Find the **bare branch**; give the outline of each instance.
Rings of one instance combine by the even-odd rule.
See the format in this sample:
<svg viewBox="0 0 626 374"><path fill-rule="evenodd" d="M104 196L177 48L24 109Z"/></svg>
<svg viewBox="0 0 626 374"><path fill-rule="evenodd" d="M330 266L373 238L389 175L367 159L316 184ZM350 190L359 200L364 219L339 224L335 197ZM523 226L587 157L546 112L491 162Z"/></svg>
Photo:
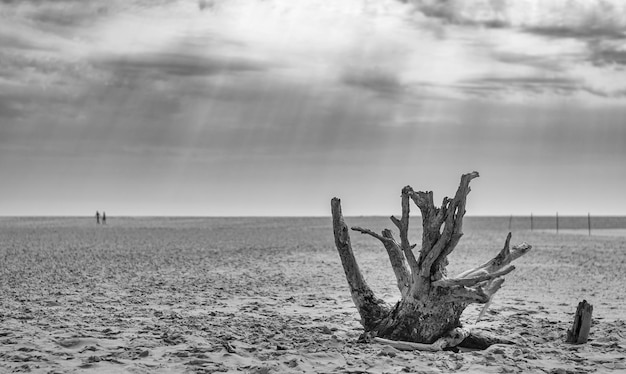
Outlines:
<svg viewBox="0 0 626 374"><path fill-rule="evenodd" d="M527 243L523 242L517 245L516 245L511 249L510 254L510 258L509 263L513 261L522 256L532 249L532 246Z"/></svg>
<svg viewBox="0 0 626 374"><path fill-rule="evenodd" d="M411 198L421 211L423 216L427 216L433 209L434 211L433 195L432 191L425 192L419 191L411 194Z"/></svg>
<svg viewBox="0 0 626 374"><path fill-rule="evenodd" d="M351 246L348 228L343 219L340 199L334 197L331 201L331 207L333 222L333 229L335 242L350 289L352 298L361 316L364 327L370 328L376 325L376 323L389 313L388 309L384 306L384 302L376 297L374 293L366 282L361 273L357 263Z"/></svg>
<svg viewBox="0 0 626 374"><path fill-rule="evenodd" d="M460 278L444 279L433 282L434 286L442 287L465 286L473 286L483 282L497 278L505 275L509 273L516 268L512 265L493 273L489 273L485 272L484 274L478 275L471 278Z"/></svg>
<svg viewBox="0 0 626 374"><path fill-rule="evenodd" d="M515 246L511 249L509 248L511 237L511 233L509 233L505 241L505 244L501 251L492 259L486 263L475 268L466 271L458 275L456 278L469 278L475 275L478 275L486 273L493 273L510 264L511 262L525 254L533 248L528 243L522 243Z"/></svg>
<svg viewBox="0 0 626 374"><path fill-rule="evenodd" d="M413 189L409 186L407 186L402 189L401 201L402 211L402 217L399 222L400 237L401 243L401 248L407 260L413 274L417 274L419 270L419 266L414 254L408 238L410 203L410 195L413 193ZM397 226L396 220L392 219Z"/></svg>
<svg viewBox="0 0 626 374"><path fill-rule="evenodd" d="M401 221L394 216L391 216L390 219L399 230L403 227L402 226Z"/></svg>
<svg viewBox="0 0 626 374"><path fill-rule="evenodd" d="M475 171L474 172L463 175L461 179L461 183L454 199L457 203L457 213L454 218L455 219L454 226L454 232L462 234L463 218L465 214L466 200L467 195L469 194L471 190L469 186L470 181L478 177L479 177L479 173Z"/></svg>
<svg viewBox="0 0 626 374"><path fill-rule="evenodd" d="M452 200L445 196L442 202L441 208L437 210L437 216L436 221L439 223L439 227L446 219L447 210L449 205Z"/></svg>
<svg viewBox="0 0 626 374"><path fill-rule="evenodd" d="M483 287L484 292L491 298L501 287L505 280L504 278L500 277L496 278L491 281L489 281L485 287Z"/></svg>
<svg viewBox="0 0 626 374"><path fill-rule="evenodd" d="M446 261L446 257L452 252L463 234L462 229L462 223L465 212L466 198L470 191L469 184L471 180L479 176L478 172L474 172L465 174L461 177L461 181L454 198L448 205L445 198L441 209L447 204L447 211L445 215L445 224L441 236L423 261L420 275L425 276L434 273L434 278L439 279L445 275L443 272L445 268L445 263L441 266L437 266L437 269L433 269L433 265Z"/></svg>
<svg viewBox="0 0 626 374"><path fill-rule="evenodd" d="M352 227L353 230L369 235L380 240L383 244L388 254L397 282L398 287L403 297L408 293L410 285L411 274L404 255L398 244L393 237L393 235L390 230L385 229L380 235L370 230L359 227Z"/></svg>
<svg viewBox="0 0 626 374"><path fill-rule="evenodd" d="M407 295L411 284L411 273L407 264L406 258L399 246L395 240L391 231L385 228L382 233L383 237L389 240L385 246L397 280L398 287L403 297Z"/></svg>
<svg viewBox="0 0 626 374"><path fill-rule="evenodd" d="M384 244L390 241L394 241L392 239L386 238L368 229L366 229L359 227L352 227L351 229L355 231L361 232L362 234L366 234L371 236L379 240Z"/></svg>
<svg viewBox="0 0 626 374"><path fill-rule="evenodd" d="M410 196L416 205L420 209L422 216L422 228L423 226L422 245L417 263L421 266L424 258L430 251L433 244L439 239L439 231L440 223L438 226L435 219L438 210L434 207L432 191L427 192L419 191L417 192L413 192Z"/></svg>
<svg viewBox="0 0 626 374"><path fill-rule="evenodd" d="M479 285L472 287L458 286L450 287L453 297L458 300L470 303L480 303L484 304L489 302L491 298L500 288L504 282L504 278L499 277L492 280L488 281L483 285Z"/></svg>

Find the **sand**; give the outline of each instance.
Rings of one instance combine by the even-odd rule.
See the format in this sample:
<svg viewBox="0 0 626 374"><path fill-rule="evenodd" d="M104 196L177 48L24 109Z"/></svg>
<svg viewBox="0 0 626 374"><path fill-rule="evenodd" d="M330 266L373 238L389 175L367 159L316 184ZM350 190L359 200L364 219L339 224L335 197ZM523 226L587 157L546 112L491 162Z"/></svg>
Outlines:
<svg viewBox="0 0 626 374"><path fill-rule="evenodd" d="M111 373L479 373L626 373L626 293L625 286L626 237L617 236L586 236L524 231L513 232L513 242L526 241L534 245L533 251L515 262L517 267L496 296L484 320L474 323L480 306L469 306L463 318L467 327L477 326L517 341L515 346L493 346L485 351L441 352L403 352L383 345L356 343L362 331L333 242L330 219L215 219L111 218L105 227L85 218L0 219L0 372L61 373L86 372ZM506 232L487 225L466 225L465 236L450 259L449 272L453 274L488 260L502 247ZM374 239L354 233L353 243L362 271L379 296L392 303L400 297L384 250ZM594 319L588 344L572 345L564 343L567 329L571 327L576 306L584 298L594 306ZM347 218L348 225L360 225L377 230L392 226L382 219Z"/></svg>

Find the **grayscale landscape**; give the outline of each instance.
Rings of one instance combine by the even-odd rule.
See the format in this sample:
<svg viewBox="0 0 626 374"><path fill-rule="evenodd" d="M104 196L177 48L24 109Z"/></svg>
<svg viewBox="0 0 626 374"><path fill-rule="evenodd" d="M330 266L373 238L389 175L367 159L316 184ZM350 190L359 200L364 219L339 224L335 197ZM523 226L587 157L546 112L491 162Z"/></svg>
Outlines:
<svg viewBox="0 0 626 374"><path fill-rule="evenodd" d="M0 373L423 373L626 373L626 59L626 1L611 0L0 0ZM452 340L481 330L501 339L485 349L469 348ZM331 210L340 199L347 228L335 231ZM511 250L526 248L513 265L505 240L511 231ZM355 262L377 298L364 291ZM576 308L584 299L594 307L583 316ZM582 340L581 344L567 343L568 330ZM462 189L464 177L481 177Z"/></svg>

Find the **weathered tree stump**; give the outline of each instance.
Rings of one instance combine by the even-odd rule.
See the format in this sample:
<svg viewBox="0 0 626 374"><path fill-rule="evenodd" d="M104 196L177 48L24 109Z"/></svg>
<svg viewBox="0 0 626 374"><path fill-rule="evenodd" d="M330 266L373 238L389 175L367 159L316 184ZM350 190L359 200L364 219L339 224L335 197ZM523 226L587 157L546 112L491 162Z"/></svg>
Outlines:
<svg viewBox="0 0 626 374"><path fill-rule="evenodd" d="M474 348L484 348L495 343L511 343L508 340L486 337L477 332L471 332L459 341L460 315L470 303L488 303L493 295L501 286L504 280L503 276L515 269L510 263L530 250L531 246L525 243L510 248L511 233L507 236L504 247L496 257L484 264L452 278L448 278L446 268L448 264L447 256L452 252L462 236L462 224L470 181L480 175L476 172L463 175L454 199L444 198L440 208L434 205L432 192L416 192L409 186L402 189L401 198L402 215L400 219L393 216L389 218L399 230L400 242L396 241L391 231L386 229L380 234L358 227L351 229L371 236L381 241L388 254L402 299L393 307L387 305L375 295L361 274L352 249L348 228L342 215L340 200L334 197L331 202L335 243L340 256L352 297L361 317L367 338L379 338L378 342L401 341L421 344L408 346L420 347L430 350L465 344ZM411 200L421 210L423 231L421 249L417 255L413 251L416 245L410 243L408 237L410 205Z"/></svg>
<svg viewBox="0 0 626 374"><path fill-rule="evenodd" d="M578 305L575 315L572 329L567 331L567 338L565 342L575 344L583 344L587 342L590 330L593 310L593 306L589 304L586 300L582 300Z"/></svg>

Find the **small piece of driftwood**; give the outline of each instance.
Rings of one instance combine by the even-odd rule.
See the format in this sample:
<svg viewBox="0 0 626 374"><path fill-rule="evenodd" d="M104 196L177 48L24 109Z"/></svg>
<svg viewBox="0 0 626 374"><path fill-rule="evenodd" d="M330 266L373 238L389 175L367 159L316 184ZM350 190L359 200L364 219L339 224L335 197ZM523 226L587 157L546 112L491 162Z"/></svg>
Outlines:
<svg viewBox="0 0 626 374"><path fill-rule="evenodd" d="M578 304L578 306L575 315L572 329L567 331L567 338L565 342L575 344L583 344L587 342L590 329L593 309L593 306L589 304L586 300L584 300Z"/></svg>
<svg viewBox="0 0 626 374"><path fill-rule="evenodd" d="M404 350L436 351L440 351L450 347L455 347L463 341L470 335L470 331L468 329L460 328L455 328L443 337L431 344L417 343L411 342L390 340L377 337L373 340L382 344L389 345L399 350Z"/></svg>

